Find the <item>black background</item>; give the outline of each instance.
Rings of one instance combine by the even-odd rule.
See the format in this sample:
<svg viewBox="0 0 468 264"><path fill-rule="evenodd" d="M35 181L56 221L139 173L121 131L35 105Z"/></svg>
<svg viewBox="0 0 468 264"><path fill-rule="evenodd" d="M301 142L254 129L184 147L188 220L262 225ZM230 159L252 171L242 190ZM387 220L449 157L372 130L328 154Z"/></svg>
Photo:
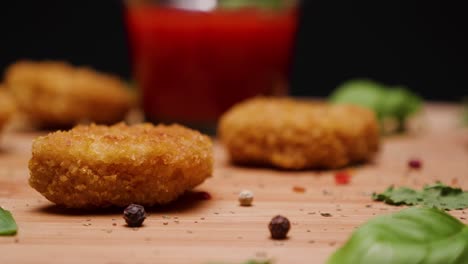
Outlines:
<svg viewBox="0 0 468 264"><path fill-rule="evenodd" d="M462 5L449 1L426 2L420 1L350 1L304 0L292 74L292 95L324 96L340 83L351 78L362 77L370 78L389 84L406 85L429 100L458 100L468 93L468 27L468 17ZM3 1L0 7L0 71L4 70L7 65L21 58L40 59L63 59L79 65L90 65L100 70L118 74L125 78L130 78L130 66L127 49L121 2L116 0L80 1L31 1Z"/></svg>

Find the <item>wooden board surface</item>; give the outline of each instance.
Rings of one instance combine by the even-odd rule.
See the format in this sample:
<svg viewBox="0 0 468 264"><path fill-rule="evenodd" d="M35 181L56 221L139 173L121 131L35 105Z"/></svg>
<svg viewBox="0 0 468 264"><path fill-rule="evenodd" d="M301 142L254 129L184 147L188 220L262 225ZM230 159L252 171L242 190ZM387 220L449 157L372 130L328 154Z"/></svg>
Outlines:
<svg viewBox="0 0 468 264"><path fill-rule="evenodd" d="M424 131L417 135L398 136L385 139L380 153L372 164L352 168L352 177L350 185L335 185L332 171L315 171L287 172L268 169L241 168L230 166L222 147L217 145L215 149L216 161L214 175L196 190L211 193L213 199L195 201L185 198L171 205L152 209L144 227L136 230L125 227L120 210L109 210L94 212L73 211L57 208L27 185L31 140L38 134L9 132L4 135L0 151L0 205L13 213L19 226L19 233L14 237L0 237L0 264L33 263L103 263L107 264L130 263L208 263L214 261L229 263L240 263L248 259L259 258L271 258L277 263L324 263L329 255L344 243L355 228L375 215L385 214L402 209L371 201L370 194L374 191L382 191L391 184L418 187L439 180L468 188L468 131L457 126L457 108L445 105L434 105L426 109L425 121L427 125ZM270 240L267 223L276 214L287 216L293 224L288 239L283 241ZM237 200L238 191L250 188L255 194L254 207L239 207ZM405 163L412 157L420 158L424 164L422 170L409 172ZM467 210L450 212L466 223ZM304 193L293 191L294 186L306 188ZM324 217L319 213L330 213L332 217Z"/></svg>

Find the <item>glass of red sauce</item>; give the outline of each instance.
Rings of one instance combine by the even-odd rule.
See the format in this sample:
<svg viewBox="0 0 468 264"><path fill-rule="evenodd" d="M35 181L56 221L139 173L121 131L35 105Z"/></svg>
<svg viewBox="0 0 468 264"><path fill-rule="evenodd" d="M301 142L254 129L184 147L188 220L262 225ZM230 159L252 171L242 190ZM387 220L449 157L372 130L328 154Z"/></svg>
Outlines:
<svg viewBox="0 0 468 264"><path fill-rule="evenodd" d="M126 1L125 17L129 40L134 77L141 94L141 103L147 120L154 122L181 123L206 132L214 132L217 118L234 104L247 98L259 95L287 95L290 66L297 25L297 1L285 0L175 0L143 1Z"/></svg>

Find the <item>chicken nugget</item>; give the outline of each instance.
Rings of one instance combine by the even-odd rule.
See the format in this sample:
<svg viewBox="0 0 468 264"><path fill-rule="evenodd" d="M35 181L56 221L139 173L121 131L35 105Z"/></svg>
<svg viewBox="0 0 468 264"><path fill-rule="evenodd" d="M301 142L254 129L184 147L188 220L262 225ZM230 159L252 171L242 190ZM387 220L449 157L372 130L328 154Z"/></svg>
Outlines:
<svg viewBox="0 0 468 264"><path fill-rule="evenodd" d="M80 125L68 131L58 131L37 139L33 142L31 159L29 163L30 175L29 183L35 189L51 201L59 205L72 208L99 208L111 206L126 206L133 203L149 206L169 203L185 192L200 184L212 174L213 162L212 142L210 138L198 132L179 125L162 125L142 124L130 126L122 123L113 126L91 125Z"/></svg>
<svg viewBox="0 0 468 264"><path fill-rule="evenodd" d="M0 85L0 130L3 130L2 129L8 121L14 112L15 111L15 107L13 101L8 93L7 93L2 85Z"/></svg>
<svg viewBox="0 0 468 264"><path fill-rule="evenodd" d="M280 98L264 98L260 97L248 100L236 105L221 117L218 132L221 142L225 145L232 161L240 164L272 166L283 169L332 168L342 167L353 163L366 161L378 150L379 142L379 133L378 124L372 111L356 106L348 105L332 105Z"/></svg>
<svg viewBox="0 0 468 264"><path fill-rule="evenodd" d="M122 121L131 106L133 98L125 86L124 82L118 78L107 74L99 73L89 68L83 67L75 67L67 63L47 61L42 62L20 61L10 66L7 70L5 76L6 87L10 90L15 99L19 109L23 112L33 121L42 126L49 127L70 127L82 121L110 124Z"/></svg>

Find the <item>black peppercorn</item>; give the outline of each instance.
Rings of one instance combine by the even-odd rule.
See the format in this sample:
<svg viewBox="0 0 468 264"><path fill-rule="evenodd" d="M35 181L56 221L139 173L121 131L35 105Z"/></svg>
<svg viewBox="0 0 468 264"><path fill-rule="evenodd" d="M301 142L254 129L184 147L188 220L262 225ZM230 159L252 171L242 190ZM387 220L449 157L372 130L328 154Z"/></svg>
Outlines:
<svg viewBox="0 0 468 264"><path fill-rule="evenodd" d="M144 221L146 217L146 215L144 207L140 205L134 204L130 204L123 212L124 216L123 216L126 222L129 227L140 227Z"/></svg>
<svg viewBox="0 0 468 264"><path fill-rule="evenodd" d="M269 227L270 232L273 239L285 239L290 228L290 223L288 219L280 215L278 215L271 219L268 227Z"/></svg>

